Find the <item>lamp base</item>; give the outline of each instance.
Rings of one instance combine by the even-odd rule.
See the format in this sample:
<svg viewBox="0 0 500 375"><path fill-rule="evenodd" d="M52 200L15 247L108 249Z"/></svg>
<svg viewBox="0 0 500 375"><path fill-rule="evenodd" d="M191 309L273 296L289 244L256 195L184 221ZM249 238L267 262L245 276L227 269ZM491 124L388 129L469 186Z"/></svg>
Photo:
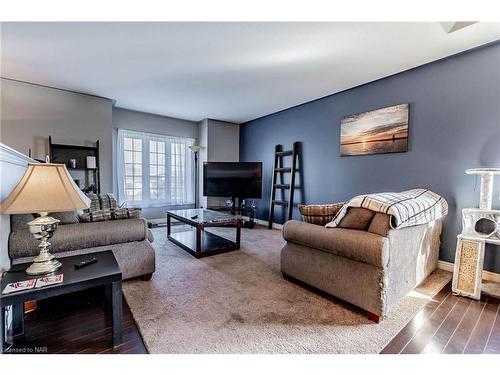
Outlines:
<svg viewBox="0 0 500 375"><path fill-rule="evenodd" d="M49 251L48 248L50 244L48 241L52 236L53 232L57 229L58 220L51 217L46 212L42 212L39 217L28 223L31 232L37 240L41 240L39 246L41 250L38 256L34 257L33 262L25 272L29 275L41 275L53 273L62 267L62 263L57 260Z"/></svg>
<svg viewBox="0 0 500 375"><path fill-rule="evenodd" d="M34 263L30 265L26 271L26 274L31 275L41 275L53 273L62 267L62 263L56 259L49 253L52 259L41 261L34 260Z"/></svg>

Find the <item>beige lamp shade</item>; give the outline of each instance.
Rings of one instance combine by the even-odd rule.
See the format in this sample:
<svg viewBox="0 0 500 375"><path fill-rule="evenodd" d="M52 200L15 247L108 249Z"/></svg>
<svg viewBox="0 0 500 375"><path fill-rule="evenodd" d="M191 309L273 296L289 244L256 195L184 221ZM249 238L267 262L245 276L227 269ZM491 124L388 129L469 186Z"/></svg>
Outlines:
<svg viewBox="0 0 500 375"><path fill-rule="evenodd" d="M42 163L38 164L29 164L27 170L20 181L11 193L0 205L0 212L10 214L74 211L80 209L88 208L90 204L90 200L77 186L66 168L63 164Z"/></svg>

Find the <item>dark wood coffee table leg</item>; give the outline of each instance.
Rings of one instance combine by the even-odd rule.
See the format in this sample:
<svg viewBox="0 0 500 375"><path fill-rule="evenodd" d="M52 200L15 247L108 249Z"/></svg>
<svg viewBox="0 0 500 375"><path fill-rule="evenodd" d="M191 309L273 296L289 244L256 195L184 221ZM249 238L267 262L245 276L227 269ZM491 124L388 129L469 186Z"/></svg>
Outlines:
<svg viewBox="0 0 500 375"><path fill-rule="evenodd" d="M201 256L202 246L202 232L203 228L201 224L198 224L196 228L197 233L196 234L196 251L197 257Z"/></svg>
<svg viewBox="0 0 500 375"><path fill-rule="evenodd" d="M112 315L112 327L113 343L113 347L116 347L122 344L122 308L123 310L122 301L122 281L114 281L111 286L111 293Z"/></svg>
<svg viewBox="0 0 500 375"><path fill-rule="evenodd" d="M20 303L12 306L12 328L13 338L16 338L23 335L24 333L24 303Z"/></svg>
<svg viewBox="0 0 500 375"><path fill-rule="evenodd" d="M236 229L236 243L239 250L240 247L241 232L242 222L240 221L238 221Z"/></svg>
<svg viewBox="0 0 500 375"><path fill-rule="evenodd" d="M171 233L171 216L167 214L167 235L169 236Z"/></svg>

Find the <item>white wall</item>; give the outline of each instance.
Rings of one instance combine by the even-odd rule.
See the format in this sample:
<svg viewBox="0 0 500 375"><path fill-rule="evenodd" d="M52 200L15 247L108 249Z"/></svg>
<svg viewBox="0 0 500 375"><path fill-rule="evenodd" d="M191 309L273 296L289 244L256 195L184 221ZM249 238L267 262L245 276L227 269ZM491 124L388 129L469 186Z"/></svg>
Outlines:
<svg viewBox="0 0 500 375"><path fill-rule="evenodd" d="M117 129L126 129L165 135L177 136L198 139L198 123L191 121L162 116L115 107L113 110L113 127L115 131L113 133L113 156L115 156ZM152 208L143 208L143 215L147 218L153 219L165 217L167 207L154 207ZM116 168L115 162L113 163L114 188L114 192L117 193ZM173 207L168 208L173 209Z"/></svg>
<svg viewBox="0 0 500 375"><path fill-rule="evenodd" d="M100 140L101 192L112 192L112 101L108 99L30 84L6 79L2 79L0 142L5 144L26 155L31 147L33 158L44 159L48 152L48 137L52 136L54 142L84 145L93 144L96 140Z"/></svg>
<svg viewBox="0 0 500 375"><path fill-rule="evenodd" d="M7 197L23 176L27 168L27 164L34 161L22 154L0 143L0 201L3 201ZM8 241L10 230L10 215L0 215L0 274L10 268L10 260L8 254Z"/></svg>

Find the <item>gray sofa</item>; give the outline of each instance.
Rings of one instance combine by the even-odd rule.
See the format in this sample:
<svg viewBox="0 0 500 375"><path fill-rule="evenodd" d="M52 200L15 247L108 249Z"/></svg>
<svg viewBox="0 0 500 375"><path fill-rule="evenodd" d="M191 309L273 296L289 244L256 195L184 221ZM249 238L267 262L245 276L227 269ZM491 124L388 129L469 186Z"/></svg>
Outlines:
<svg viewBox="0 0 500 375"><path fill-rule="evenodd" d="M366 230L360 230L341 228L326 228L324 226L291 220L285 223L282 232L286 243L281 252L281 270L285 278L302 282L366 310L370 319L377 322L389 312L390 308L411 290L425 279L437 266L442 225L441 221L394 230L389 227L389 216L385 214L376 214L377 225L372 225Z"/></svg>
<svg viewBox="0 0 500 375"><path fill-rule="evenodd" d="M65 224L60 224L50 240L51 245L50 252L59 258L81 254L92 253L107 250L112 250L122 271L123 279L128 279L138 277L148 280L155 271L155 253L151 244L153 236L147 225L146 219L141 218L132 218L128 219L97 222L76 222ZM31 261L32 257L38 254L39 250L37 243L30 232L26 223L30 220L30 215L11 215L11 232L9 238L9 254L12 264L16 264Z"/></svg>

